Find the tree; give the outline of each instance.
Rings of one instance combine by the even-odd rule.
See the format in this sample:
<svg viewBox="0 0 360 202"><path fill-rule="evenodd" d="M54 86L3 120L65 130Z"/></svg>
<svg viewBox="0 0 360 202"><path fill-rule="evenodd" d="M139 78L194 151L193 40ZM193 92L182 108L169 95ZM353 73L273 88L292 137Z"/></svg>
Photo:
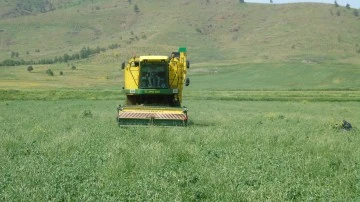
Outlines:
<svg viewBox="0 0 360 202"><path fill-rule="evenodd" d="M336 0L335 1L334 3L335 7L339 7L339 5Z"/></svg>
<svg viewBox="0 0 360 202"><path fill-rule="evenodd" d="M63 59L64 62L68 62L70 59L70 55L66 54L64 54Z"/></svg>
<svg viewBox="0 0 360 202"><path fill-rule="evenodd" d="M47 69L45 73L50 76L53 76L54 74L52 70L51 69Z"/></svg>
<svg viewBox="0 0 360 202"><path fill-rule="evenodd" d="M83 47L80 52L80 55L81 59L88 58L91 53L91 51L89 47Z"/></svg>
<svg viewBox="0 0 360 202"><path fill-rule="evenodd" d="M19 57L19 53L17 52L11 51L11 58L18 58Z"/></svg>
<svg viewBox="0 0 360 202"><path fill-rule="evenodd" d="M351 5L347 3L346 6L347 10L348 9L352 8L349 6Z"/></svg>
<svg viewBox="0 0 360 202"><path fill-rule="evenodd" d="M27 71L29 72L33 71L33 67L32 66L28 66Z"/></svg>
<svg viewBox="0 0 360 202"><path fill-rule="evenodd" d="M245 0L239 0L239 3L245 3Z"/></svg>
<svg viewBox="0 0 360 202"><path fill-rule="evenodd" d="M271 5L273 2L273 0L270 0Z"/></svg>
<svg viewBox="0 0 360 202"><path fill-rule="evenodd" d="M139 13L140 11L138 6L137 5L136 3L134 6L134 11L135 13Z"/></svg>
<svg viewBox="0 0 360 202"><path fill-rule="evenodd" d="M79 53L75 53L71 56L71 60L76 60L80 59L80 54Z"/></svg>

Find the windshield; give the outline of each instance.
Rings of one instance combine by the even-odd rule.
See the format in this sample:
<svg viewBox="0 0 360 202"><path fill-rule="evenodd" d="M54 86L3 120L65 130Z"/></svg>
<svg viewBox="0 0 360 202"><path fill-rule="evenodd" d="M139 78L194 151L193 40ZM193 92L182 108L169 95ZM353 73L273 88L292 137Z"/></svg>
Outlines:
<svg viewBox="0 0 360 202"><path fill-rule="evenodd" d="M140 88L145 88L143 89L150 88L168 88L168 64L164 62L158 62L154 63L148 62L141 62L140 65Z"/></svg>

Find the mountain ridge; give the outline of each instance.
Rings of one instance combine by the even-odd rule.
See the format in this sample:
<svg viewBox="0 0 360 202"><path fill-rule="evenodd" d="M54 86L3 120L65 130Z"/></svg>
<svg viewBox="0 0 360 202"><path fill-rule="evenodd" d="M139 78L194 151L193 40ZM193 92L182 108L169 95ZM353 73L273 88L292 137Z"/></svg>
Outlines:
<svg viewBox="0 0 360 202"><path fill-rule="evenodd" d="M123 60L133 54L164 54L180 46L186 46L194 61L198 63L276 62L330 62L359 63L358 58L360 54L360 28L359 24L360 18L354 14L355 10L331 5L312 3L282 4L267 4L239 3L231 0L221 1L175 1L164 3L145 0L129 1L110 0L100 1L84 1L72 1L71 6L64 7L47 12L41 12L31 15L0 19L0 56L1 60L10 58L10 52L19 52L19 58L26 60L34 60L52 58L66 54L72 54L84 47L102 47L107 48L113 44L118 44L117 48L107 50L106 57L102 54L92 57L92 61L105 60L114 61L118 59ZM10 6L3 6L2 12Z"/></svg>

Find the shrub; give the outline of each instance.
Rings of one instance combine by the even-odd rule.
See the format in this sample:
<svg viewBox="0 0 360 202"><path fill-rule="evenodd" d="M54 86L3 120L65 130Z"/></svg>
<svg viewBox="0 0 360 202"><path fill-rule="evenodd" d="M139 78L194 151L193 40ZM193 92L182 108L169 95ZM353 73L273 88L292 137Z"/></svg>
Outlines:
<svg viewBox="0 0 360 202"><path fill-rule="evenodd" d="M91 110L84 110L82 116L85 117L92 117L93 116Z"/></svg>
<svg viewBox="0 0 360 202"><path fill-rule="evenodd" d="M355 9L354 10L353 12L354 16L358 17L356 16L359 16L359 10Z"/></svg>
<svg viewBox="0 0 360 202"><path fill-rule="evenodd" d="M51 69L47 69L45 73L50 76L54 76L54 74L52 70Z"/></svg>
<svg viewBox="0 0 360 202"><path fill-rule="evenodd" d="M74 65L72 65L71 69L74 70L76 70L76 66Z"/></svg>
<svg viewBox="0 0 360 202"><path fill-rule="evenodd" d="M32 66L28 66L27 69L28 73L29 72L33 71L33 67Z"/></svg>
<svg viewBox="0 0 360 202"><path fill-rule="evenodd" d="M115 49L121 46L117 44L111 44L113 45L109 45L109 49Z"/></svg>
<svg viewBox="0 0 360 202"><path fill-rule="evenodd" d="M71 58L70 59L70 55L66 54L64 54L63 59L64 62L68 62Z"/></svg>
<svg viewBox="0 0 360 202"><path fill-rule="evenodd" d="M59 75L62 76L63 75L63 71L60 71Z"/></svg>
<svg viewBox="0 0 360 202"><path fill-rule="evenodd" d="M17 52L11 51L11 58L18 58L19 57L19 53Z"/></svg>
<svg viewBox="0 0 360 202"><path fill-rule="evenodd" d="M136 3L134 6L134 11L135 13L139 13L140 11L138 6L137 5Z"/></svg>

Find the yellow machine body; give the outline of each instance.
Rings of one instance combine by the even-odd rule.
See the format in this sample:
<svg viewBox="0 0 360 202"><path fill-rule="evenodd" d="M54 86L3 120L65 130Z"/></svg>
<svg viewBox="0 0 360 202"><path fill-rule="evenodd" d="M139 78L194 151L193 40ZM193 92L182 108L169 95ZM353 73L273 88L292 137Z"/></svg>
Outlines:
<svg viewBox="0 0 360 202"><path fill-rule="evenodd" d="M123 106L119 106L117 118L119 125L136 125L141 124L170 125L187 125L188 118L187 113L187 108L181 106L182 100L182 96L184 85L189 85L189 80L186 76L189 63L186 59L186 48L179 48L179 52L174 52L170 56L146 56L132 57L127 63L123 63L124 75L124 90L126 97L126 101Z"/></svg>

